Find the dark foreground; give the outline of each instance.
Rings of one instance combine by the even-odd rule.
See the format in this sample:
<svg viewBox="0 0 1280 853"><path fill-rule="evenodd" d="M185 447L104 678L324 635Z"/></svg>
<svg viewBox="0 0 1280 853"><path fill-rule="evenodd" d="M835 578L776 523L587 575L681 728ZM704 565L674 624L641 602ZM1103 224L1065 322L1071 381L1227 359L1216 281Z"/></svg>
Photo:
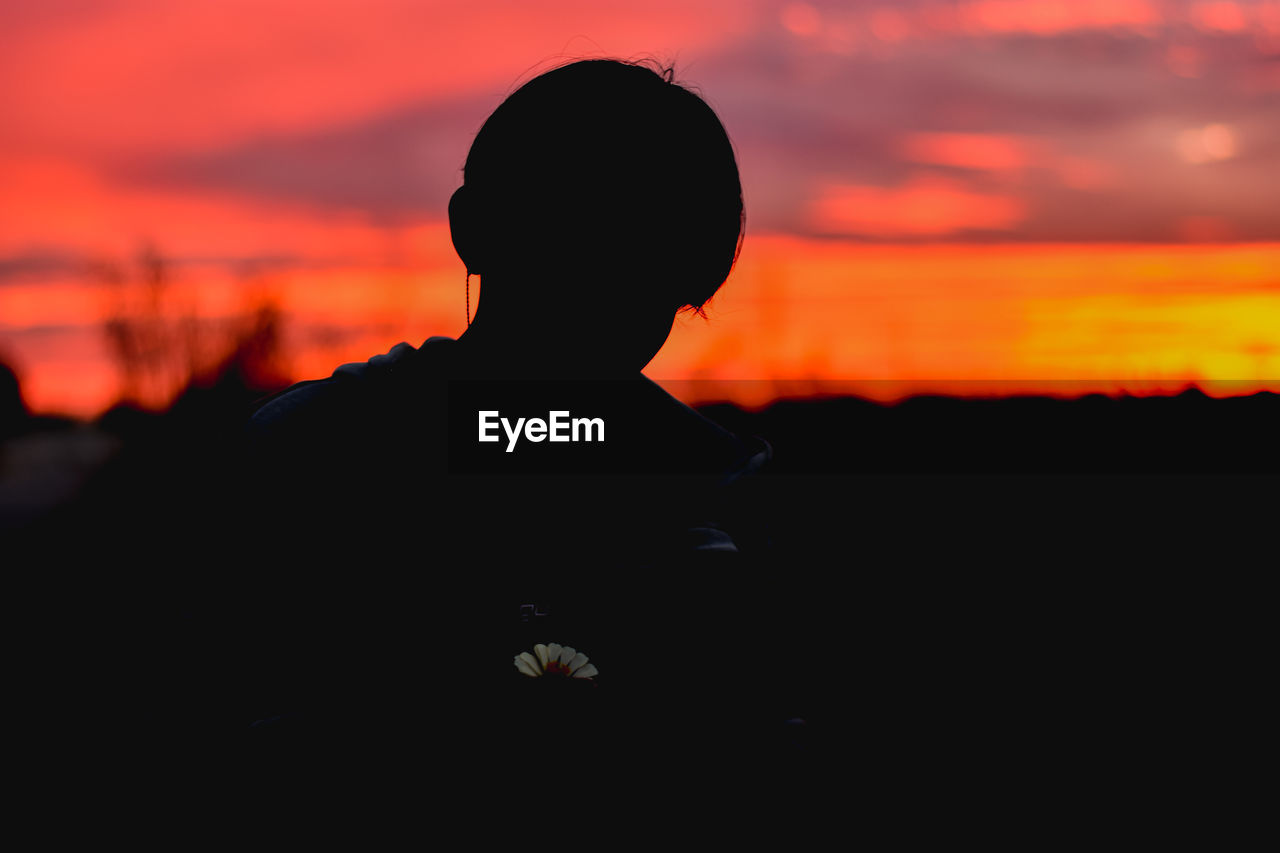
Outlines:
<svg viewBox="0 0 1280 853"><path fill-rule="evenodd" d="M206 784L263 804L296 797L398 797L444 784L454 808L508 803L499 796L552 784L584 798L704 796L708 802L756 797L848 813L863 824L940 837L947 827L1072 827L1118 813L1173 821L1174 803L1247 798L1224 763L1249 751L1262 622L1255 617L1259 581L1275 564L1277 398L1271 395L1215 401L1190 393L1175 398L985 401L918 400L894 409L851 400L784 403L756 415L714 406L706 414L739 433L765 436L774 447L774 461L740 488L739 553L686 555L639 575L593 575L533 552L520 565L483 565L439 532L424 529L408 555L373 544L340 572L277 564L276 577L251 558L263 546L217 524L219 506L239 499L234 483L203 491L224 463L209 435L235 418L115 416L124 451L73 503L13 532L13 552L47 572L67 598L89 591L89 608L67 643L84 666L68 686L79 730L173 796ZM513 671L511 655L554 639L576 644L600 664L595 685L535 683ZM543 495L549 506L580 500L584 484L576 478ZM309 551L342 521L338 513L303 532ZM520 616L526 603L547 615Z"/></svg>

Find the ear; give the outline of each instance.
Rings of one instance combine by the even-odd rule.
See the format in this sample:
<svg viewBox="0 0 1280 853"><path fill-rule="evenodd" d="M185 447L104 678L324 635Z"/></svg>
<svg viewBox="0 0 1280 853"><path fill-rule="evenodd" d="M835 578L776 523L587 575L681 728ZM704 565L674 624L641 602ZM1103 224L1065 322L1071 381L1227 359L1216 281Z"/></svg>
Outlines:
<svg viewBox="0 0 1280 853"><path fill-rule="evenodd" d="M483 274L483 258L484 230L473 192L464 185L455 191L449 200L448 211L452 242L457 253L465 265L469 274Z"/></svg>

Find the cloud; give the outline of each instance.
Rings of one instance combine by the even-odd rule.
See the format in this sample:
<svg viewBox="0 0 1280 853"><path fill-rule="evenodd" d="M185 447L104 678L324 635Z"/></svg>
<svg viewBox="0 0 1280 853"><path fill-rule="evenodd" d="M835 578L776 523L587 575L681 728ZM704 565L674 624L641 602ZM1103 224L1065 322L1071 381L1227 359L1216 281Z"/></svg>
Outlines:
<svg viewBox="0 0 1280 853"><path fill-rule="evenodd" d="M1162 23L1164 17L1160 8L1146 0L971 0L957 5L956 19L966 30L999 33L1026 33L1048 36L1080 30L1127 28L1148 28Z"/></svg>
<svg viewBox="0 0 1280 853"><path fill-rule="evenodd" d="M54 249L29 249L16 254L6 256L0 255L0 285L29 278L44 278L54 275L79 273L84 267L83 259L71 253Z"/></svg>
<svg viewBox="0 0 1280 853"><path fill-rule="evenodd" d="M1026 204L1015 196L986 194L969 189L959 182L935 176L922 175L913 178L906 184L894 187L835 185L824 187L811 206L810 215L813 228L820 233L885 237L914 237L947 235L970 230L1009 230L1026 217Z"/></svg>
<svg viewBox="0 0 1280 853"><path fill-rule="evenodd" d="M392 0L134 0L78 4L61 13L28 11L48 4L0 3L0 29L8 36L0 58L0 78L22 83L6 87L4 134L27 145L63 150L115 152L201 150L228 146L266 133L294 134L363 120L427 100L473 91L502 97L531 69L579 54L695 56L717 44L739 37L755 21L749 6L729 0L693 3L659 0L638 4L481 0L465 3Z"/></svg>
<svg viewBox="0 0 1280 853"><path fill-rule="evenodd" d="M500 99L489 96L472 96L427 102L365 121L302 133L271 136L211 152L135 160L121 166L116 174L129 182L172 189L200 190L281 201L315 208L360 211L376 222L394 223L444 217L449 196L461 182L461 169L474 135Z"/></svg>
<svg viewBox="0 0 1280 853"><path fill-rule="evenodd" d="M598 8L480 3L474 9L425 3L321 4L303 16L291 0L265 3L140 3L84 6L78 14L0 12L22 35L0 60L0 71L23 81L1 121L8 148L73 163L95 187L92 207L69 182L23 180L9 189L12 226L31 232L33 212L56 233L37 235L40 245L68 245L70 233L122 222L146 232L141 216L113 217L112 203L138 211L129 195L168 196L319 216L355 214L372 224L397 225L441 216L474 132L506 93L559 53L643 50L675 60L678 78L696 84L723 119L739 154L752 230L813 234L814 187L916 188L922 171L953 180L965 192L1019 202L1021 216L982 214L1001 229L947 228L932 232L966 240L1177 240L1186 217L1216 217L1241 239L1275 239L1280 227L1262 208L1256 188L1280 168L1277 56L1280 51L1280 3L1228 4L971 0L954 4L786 2L688 4L663 2L647 18L637 6ZM0 149L0 174L26 170L19 161ZM912 234L901 218L881 232ZM255 28L236 28L255 9Z"/></svg>
<svg viewBox="0 0 1280 853"><path fill-rule="evenodd" d="M739 152L748 187L749 226L813 235L816 199L812 187L908 187L921 170L960 180L971 193L1021 200L1024 216L998 232L964 229L940 232L958 240L1095 241L1181 241L1187 231L1177 224L1187 217L1211 217L1230 223L1235 240L1270 240L1280 236L1280 224L1259 209L1259 194L1247 187L1280 170L1280 112L1275 111L1274 65L1280 42L1269 48L1260 7L1242 7L1250 27L1243 31L1201 30L1189 22L1190 4L1162 4L1154 30L1109 23L1100 6L1083 5L1063 31L1030 32L1030 25L978 31L964 27L921 29L925 6L894 4L912 24L911 35L888 43L856 28L856 48L845 52L824 41L825 33L874 7L812 3L823 23L813 35L799 36L785 29L736 44L705 64L704 85L715 97ZM1182 76L1168 59L1175 48L1195 51L1198 77ZM879 230L905 234L910 228L888 226ZM861 222L858 233L877 230Z"/></svg>
<svg viewBox="0 0 1280 853"><path fill-rule="evenodd" d="M1023 170L1039 157L1041 144L1035 140L1004 134L960 133L912 133L903 138L901 148L904 158L914 162L1000 172Z"/></svg>

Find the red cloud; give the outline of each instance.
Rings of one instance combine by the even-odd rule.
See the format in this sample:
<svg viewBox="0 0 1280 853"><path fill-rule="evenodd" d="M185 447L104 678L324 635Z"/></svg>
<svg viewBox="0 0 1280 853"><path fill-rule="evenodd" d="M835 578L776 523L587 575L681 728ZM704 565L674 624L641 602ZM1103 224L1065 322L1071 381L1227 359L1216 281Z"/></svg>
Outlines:
<svg viewBox="0 0 1280 853"><path fill-rule="evenodd" d="M1019 171L1032 164L1039 154L1042 146L1036 141L1012 135L969 133L916 133L905 136L900 150L906 159L916 162L992 171Z"/></svg>
<svg viewBox="0 0 1280 853"><path fill-rule="evenodd" d="M1000 33L1028 32L1043 35L1051 35L1074 30L1119 27L1148 27L1161 22L1162 16L1157 8L1145 0L975 0L959 6L959 13L969 28Z"/></svg>
<svg viewBox="0 0 1280 853"><path fill-rule="evenodd" d="M810 207L810 222L821 233L887 237L939 235L974 229L1007 230L1026 218L1026 203L1014 196L986 194L968 189L960 183L932 176L916 177L900 187L884 187L857 185L833 185L825 187Z"/></svg>

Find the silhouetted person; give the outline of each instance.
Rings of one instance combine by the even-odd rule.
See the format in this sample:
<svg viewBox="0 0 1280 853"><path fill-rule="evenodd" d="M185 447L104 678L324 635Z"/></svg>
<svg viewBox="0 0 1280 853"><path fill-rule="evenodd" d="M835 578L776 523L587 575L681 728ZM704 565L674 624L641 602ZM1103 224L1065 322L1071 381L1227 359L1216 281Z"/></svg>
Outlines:
<svg viewBox="0 0 1280 853"><path fill-rule="evenodd" d="M733 435L667 394L640 373L662 346L679 310L699 312L729 275L741 243L744 214L736 157L721 122L701 98L647 67L594 59L557 68L523 85L490 116L475 139L448 209L453 242L468 271L483 283L474 321L457 340L435 337L288 389L259 408L249 424L252 501L249 514L260 533L242 587L278 635L255 650L274 662L259 669L258 699L284 716L299 708L322 727L418 734L438 744L442 726L477 757L513 754L499 733L530 715L556 719L565 706L528 698L511 657L538 642L574 644L599 664L598 689L578 702L610 708L573 718L637 754L676 733L695 744L732 741L735 723L716 704L732 701L721 682L735 682L733 715L758 713L743 704L741 637L729 624L742 615L749 578L742 561L751 526L735 526L734 484L768 458L767 444ZM515 421L557 413L603 422L601 440L551 442L525 434L515 442L495 425L496 441L479 441L482 412Z"/></svg>

